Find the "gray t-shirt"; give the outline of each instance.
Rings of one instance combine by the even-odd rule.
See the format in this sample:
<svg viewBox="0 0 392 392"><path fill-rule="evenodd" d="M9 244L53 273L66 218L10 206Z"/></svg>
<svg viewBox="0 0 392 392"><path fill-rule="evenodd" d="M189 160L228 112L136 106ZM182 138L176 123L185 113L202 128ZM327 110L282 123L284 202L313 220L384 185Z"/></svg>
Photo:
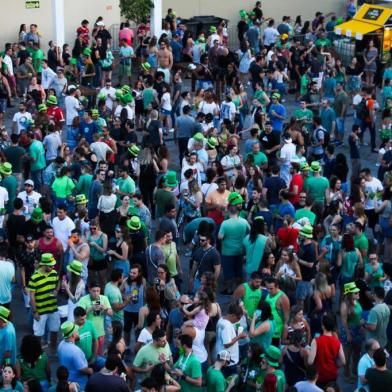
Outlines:
<svg viewBox="0 0 392 392"><path fill-rule="evenodd" d="M180 115L176 120L177 134L177 138L188 138L192 137L194 129L195 129L195 121L191 116L187 115Z"/></svg>
<svg viewBox="0 0 392 392"><path fill-rule="evenodd" d="M153 244L149 246L148 246L146 250L146 258L147 272L148 274L147 279L148 283L152 284L154 283L154 279L157 278L157 274L158 266L161 264L165 264L165 256L162 250L159 246Z"/></svg>
<svg viewBox="0 0 392 392"><path fill-rule="evenodd" d="M297 389L297 392L323 392L323 390L308 381L300 381L295 384L295 388Z"/></svg>

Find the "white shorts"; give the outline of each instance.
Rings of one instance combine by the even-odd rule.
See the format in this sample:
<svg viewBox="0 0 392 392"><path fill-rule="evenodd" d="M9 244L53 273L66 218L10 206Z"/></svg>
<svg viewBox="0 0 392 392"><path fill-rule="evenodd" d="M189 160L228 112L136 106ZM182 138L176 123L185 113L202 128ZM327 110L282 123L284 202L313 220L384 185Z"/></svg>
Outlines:
<svg viewBox="0 0 392 392"><path fill-rule="evenodd" d="M40 337L44 336L45 333L46 323L50 332L58 332L60 327L60 319L59 312L57 311L49 314L45 314L40 316L40 320L38 321L34 319L33 323L33 327L34 335Z"/></svg>

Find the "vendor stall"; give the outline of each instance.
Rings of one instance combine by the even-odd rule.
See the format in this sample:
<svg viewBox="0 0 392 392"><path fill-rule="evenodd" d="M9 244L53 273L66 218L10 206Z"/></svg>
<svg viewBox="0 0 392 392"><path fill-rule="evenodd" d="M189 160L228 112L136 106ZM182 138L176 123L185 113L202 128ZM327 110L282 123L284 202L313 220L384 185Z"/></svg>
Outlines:
<svg viewBox="0 0 392 392"><path fill-rule="evenodd" d="M355 55L361 54L368 40L373 39L379 50L380 55L379 59L381 63L389 62L392 37L392 8L378 5L364 3L352 19L335 27L335 33L346 38L339 40L336 44L336 51L345 58L351 58Z"/></svg>

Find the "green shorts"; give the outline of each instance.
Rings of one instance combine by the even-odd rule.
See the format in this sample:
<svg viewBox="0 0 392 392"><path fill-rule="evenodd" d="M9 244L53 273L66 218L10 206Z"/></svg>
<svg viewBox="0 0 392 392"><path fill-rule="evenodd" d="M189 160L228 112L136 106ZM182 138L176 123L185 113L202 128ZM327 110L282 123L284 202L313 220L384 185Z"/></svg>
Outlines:
<svg viewBox="0 0 392 392"><path fill-rule="evenodd" d="M119 64L119 75L122 76L131 76L131 65L125 65Z"/></svg>

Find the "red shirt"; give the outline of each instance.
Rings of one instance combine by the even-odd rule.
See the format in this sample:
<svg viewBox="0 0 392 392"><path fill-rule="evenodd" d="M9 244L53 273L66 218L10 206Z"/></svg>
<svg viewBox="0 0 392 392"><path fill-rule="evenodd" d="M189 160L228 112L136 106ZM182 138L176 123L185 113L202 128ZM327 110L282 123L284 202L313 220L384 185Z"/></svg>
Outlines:
<svg viewBox="0 0 392 392"><path fill-rule="evenodd" d="M60 125L60 123L65 121L63 112L61 108L57 106L51 106L47 109L47 113L50 119L54 121L57 124L55 125Z"/></svg>
<svg viewBox="0 0 392 392"><path fill-rule="evenodd" d="M298 203L299 201L299 194L302 192L303 188L304 182L303 178L301 174L297 173L292 178L289 187L289 192L293 192L295 186L299 187L296 195L289 198L289 201L294 205Z"/></svg>
<svg viewBox="0 0 392 392"><path fill-rule="evenodd" d="M282 227L278 229L276 234L279 240L279 244L280 248L285 248L289 246L293 246L296 252L297 251L299 246L297 242L298 237L300 229Z"/></svg>
<svg viewBox="0 0 392 392"><path fill-rule="evenodd" d="M319 373L318 382L323 384L332 381L336 381L338 374L338 367L336 363L341 344L338 338L334 336L329 336L323 335L316 339L317 347L317 351L315 361L316 366Z"/></svg>
<svg viewBox="0 0 392 392"><path fill-rule="evenodd" d="M77 31L78 36L80 36L84 44L85 43L87 46L89 43L89 31L88 27L85 27L81 26L77 28L76 33Z"/></svg>

